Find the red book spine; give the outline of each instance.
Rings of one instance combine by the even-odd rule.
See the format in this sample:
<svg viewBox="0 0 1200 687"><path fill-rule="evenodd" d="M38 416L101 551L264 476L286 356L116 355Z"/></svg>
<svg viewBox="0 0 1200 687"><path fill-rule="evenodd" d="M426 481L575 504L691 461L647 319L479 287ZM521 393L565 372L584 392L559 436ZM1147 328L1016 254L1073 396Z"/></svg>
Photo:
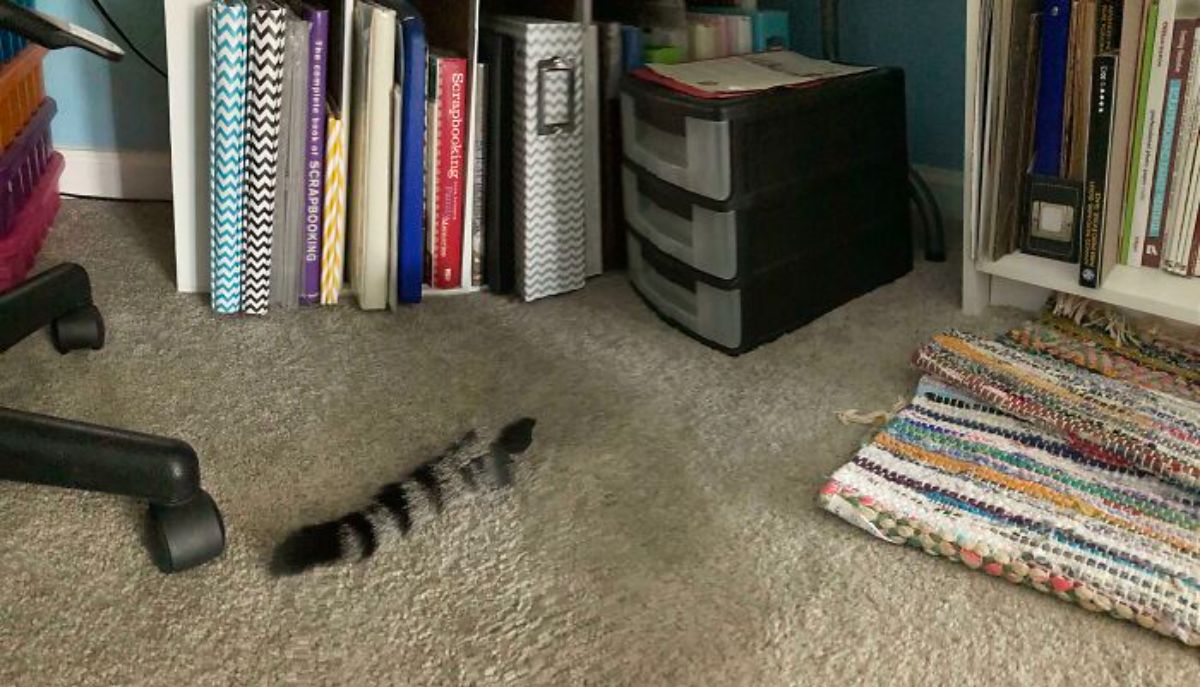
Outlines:
<svg viewBox="0 0 1200 687"><path fill-rule="evenodd" d="M463 285L461 269L464 222L463 214L464 206L466 162L465 158L468 112L467 64L464 58L438 57L438 132L436 233L433 286L441 289L458 288Z"/></svg>

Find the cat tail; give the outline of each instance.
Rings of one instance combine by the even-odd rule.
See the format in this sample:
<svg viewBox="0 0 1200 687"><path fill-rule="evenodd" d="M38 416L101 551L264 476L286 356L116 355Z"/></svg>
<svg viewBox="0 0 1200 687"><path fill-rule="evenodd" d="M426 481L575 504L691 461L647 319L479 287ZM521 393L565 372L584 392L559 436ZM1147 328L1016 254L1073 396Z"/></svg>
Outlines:
<svg viewBox="0 0 1200 687"><path fill-rule="evenodd" d="M379 547L378 520L389 522L404 536L413 528L413 492L421 493L434 512L440 514L451 481L459 481L469 490L479 490L481 486L506 487L512 483L512 459L527 450L532 442L535 419L523 418L506 425L488 445L479 446L475 432L469 432L440 454L418 466L402 478L379 489L370 506L326 522L305 526L291 533L275 550L270 566L271 573L276 576L296 575L316 567L330 565L346 560L357 551L359 561L369 559Z"/></svg>

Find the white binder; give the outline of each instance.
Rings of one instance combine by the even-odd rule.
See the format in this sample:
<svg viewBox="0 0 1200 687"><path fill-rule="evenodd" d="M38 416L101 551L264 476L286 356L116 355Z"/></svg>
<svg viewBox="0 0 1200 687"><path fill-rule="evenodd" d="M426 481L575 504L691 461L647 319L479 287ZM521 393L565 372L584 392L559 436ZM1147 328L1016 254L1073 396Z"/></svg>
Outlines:
<svg viewBox="0 0 1200 687"><path fill-rule="evenodd" d="M390 255L391 207L391 168L392 100L395 81L396 19L395 11L375 5L361 3L355 8L354 21L355 33L352 107L349 236L348 252L351 281L360 307L365 310L387 309Z"/></svg>

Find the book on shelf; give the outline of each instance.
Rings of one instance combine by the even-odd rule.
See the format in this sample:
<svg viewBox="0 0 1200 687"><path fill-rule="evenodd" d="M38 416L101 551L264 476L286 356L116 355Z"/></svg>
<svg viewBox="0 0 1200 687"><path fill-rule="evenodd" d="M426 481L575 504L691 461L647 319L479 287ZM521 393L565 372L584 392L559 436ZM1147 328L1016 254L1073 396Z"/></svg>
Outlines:
<svg viewBox="0 0 1200 687"><path fill-rule="evenodd" d="M1162 103L1166 80L1175 7L1175 0L1154 0L1147 5L1139 74L1138 98L1135 108L1135 133L1131 148L1130 178L1125 198L1126 212L1120 255L1122 264L1140 265L1150 207L1153 173L1156 164L1158 148L1156 144L1161 123Z"/></svg>
<svg viewBox="0 0 1200 687"><path fill-rule="evenodd" d="M242 313L259 315L266 314L269 304L272 242L277 218L278 170L280 139L281 96L284 48L286 32L284 8L272 2L262 1L254 5L250 13L247 60L246 132L245 151L245 215L241 302Z"/></svg>
<svg viewBox="0 0 1200 687"><path fill-rule="evenodd" d="M322 238L324 222L324 196L326 136L326 103L328 86L329 42L329 10L305 4L302 15L309 25L306 90L307 104L307 124L306 165L304 171L305 204L304 208L303 261L301 303L312 306L320 301Z"/></svg>
<svg viewBox="0 0 1200 687"><path fill-rule="evenodd" d="M1042 3L983 3L979 26L974 117L972 218L977 223L972 258L996 262L1014 250L1076 264L1080 286L1100 287L1116 265L1164 271L1182 277L1196 276L1200 244L1200 48L1200 0L1046 0Z"/></svg>
<svg viewBox="0 0 1200 687"><path fill-rule="evenodd" d="M394 224L391 201L392 139L393 124L392 97L395 83L396 11L377 5L360 2L355 11L355 46L353 84L355 113L351 130L350 229L347 244L347 262L358 305L365 310L379 310L387 307L391 240Z"/></svg>
<svg viewBox="0 0 1200 687"><path fill-rule="evenodd" d="M1178 135L1181 124L1181 110L1186 99L1193 47L1195 41L1197 21L1190 18L1177 18L1174 25L1166 87L1163 104L1163 124L1159 133L1158 156L1153 184L1150 210L1143 247L1142 266L1160 267L1163 244L1163 233L1169 209L1173 199L1170 191L1175 173Z"/></svg>
<svg viewBox="0 0 1200 687"><path fill-rule="evenodd" d="M308 140L308 66L311 23L290 11L286 19L283 80L281 87L282 109L280 115L279 185L276 227L271 249L270 308L293 309L300 305L304 261L303 240L306 228L307 198L306 180Z"/></svg>
<svg viewBox="0 0 1200 687"><path fill-rule="evenodd" d="M464 277L463 281L473 287L482 287L484 278L484 238L486 211L487 165L487 98L489 77L487 64L479 64L476 69L475 101L472 105L475 112L475 123L474 132L476 144L474 160L475 172L472 192L474 196L472 215L470 219L472 252L471 271L468 279Z"/></svg>
<svg viewBox="0 0 1200 687"><path fill-rule="evenodd" d="M212 0L212 187L213 226L223 221L228 231L213 235L214 306L218 311L260 313L309 305L336 305L348 294L362 310L397 309L429 295L471 293L485 287L501 293L516 289L520 275L513 184L519 170L517 117L529 117L534 101L513 109L523 90L517 82L519 53L513 36L482 58L472 46L479 0L445 3L423 0ZM582 194L588 214L579 233L572 222L545 225L564 233L564 247L543 241L546 261L586 245L586 274L602 272L607 236L621 234L619 204L610 212L620 176L599 155L603 140L619 144L619 76L643 57L642 29L615 23L590 26L539 19L534 24L583 31L583 50L557 68L546 81L557 108L562 73L572 72L566 83L582 85L565 102L580 104L553 133L564 139L586 138L581 158L590 161ZM714 51L749 50L754 2L712 12ZM658 26L660 36L675 26L673 19ZM607 52L607 64L585 57ZM428 38L444 49L429 50ZM624 40L631 30L639 39Z"/></svg>
<svg viewBox="0 0 1200 687"><path fill-rule="evenodd" d="M1084 187L1084 210L1082 221L1080 272L1080 285L1096 288L1100 282L1102 266L1101 257L1108 198L1107 187L1107 176L1112 153L1112 134L1115 105L1115 88L1117 65L1117 56L1113 54L1105 54L1094 57L1092 83L1090 90L1091 103Z"/></svg>
<svg viewBox="0 0 1200 687"><path fill-rule="evenodd" d="M334 305L339 302L345 274L345 247L348 209L349 137L353 112L351 86L353 32L355 0L326 0L312 5L328 10L328 29L326 59L326 126L321 247L320 300L321 305Z"/></svg>
<svg viewBox="0 0 1200 687"><path fill-rule="evenodd" d="M462 262L464 233L465 160L469 99L466 58L435 51L430 54L429 86L432 106L430 116L437 122L431 129L434 133L430 142L436 149L432 171L434 194L433 218L429 225L431 284L435 289L457 289L463 286Z"/></svg>
<svg viewBox="0 0 1200 687"><path fill-rule="evenodd" d="M395 286L391 293L397 303L413 304L421 301L424 266L425 200L426 77L428 53L424 24L420 15L407 3L400 3L396 13L400 24L396 82L399 90L400 133L393 143L399 150L399 178L393 183L398 215L397 242L393 254L395 261Z"/></svg>

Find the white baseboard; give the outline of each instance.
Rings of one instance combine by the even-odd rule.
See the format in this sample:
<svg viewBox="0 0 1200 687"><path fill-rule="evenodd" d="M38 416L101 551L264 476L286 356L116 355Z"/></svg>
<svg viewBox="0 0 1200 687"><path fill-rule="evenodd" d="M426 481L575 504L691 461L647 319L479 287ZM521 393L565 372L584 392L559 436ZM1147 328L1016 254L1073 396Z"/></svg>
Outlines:
<svg viewBox="0 0 1200 687"><path fill-rule="evenodd" d="M128 200L170 200L172 196L171 173L171 157L169 152L123 151L108 151L79 148L56 148L65 158L65 167L60 182L60 193Z"/></svg>
<svg viewBox="0 0 1200 687"><path fill-rule="evenodd" d="M913 165L930 188L938 204L944 219L948 222L960 223L963 219L963 174L961 170L942 168L923 165Z"/></svg>

